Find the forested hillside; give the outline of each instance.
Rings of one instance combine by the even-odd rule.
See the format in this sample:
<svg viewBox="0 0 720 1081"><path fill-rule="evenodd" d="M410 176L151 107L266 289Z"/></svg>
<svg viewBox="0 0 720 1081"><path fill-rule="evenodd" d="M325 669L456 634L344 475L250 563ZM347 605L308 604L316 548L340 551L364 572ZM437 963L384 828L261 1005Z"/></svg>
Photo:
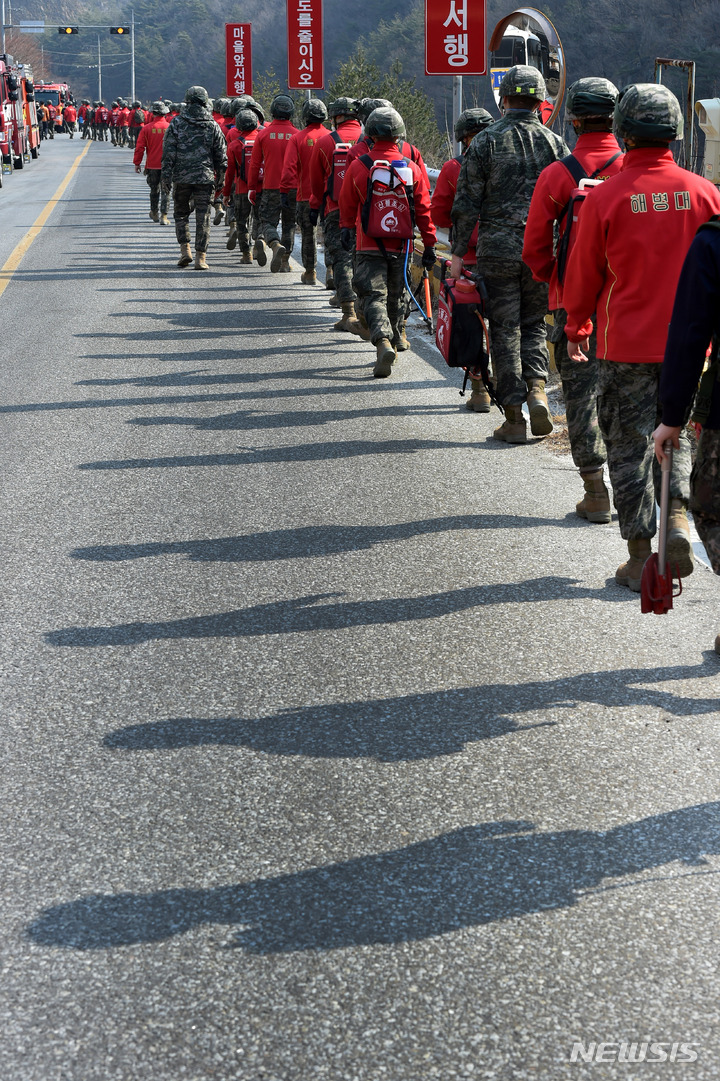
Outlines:
<svg viewBox="0 0 720 1081"><path fill-rule="evenodd" d="M64 77L82 94L96 97L98 36L102 55L103 95L106 99L130 91L129 41L110 37L106 30L82 30L79 35L59 36L54 26L59 23L129 23L132 6L136 17L136 92L146 101L160 96L178 99L190 83L202 83L214 94L221 93L224 75L224 21L252 21L255 72L273 72L281 84L285 74L285 3L281 0L136 0L131 4L57 2L36 4L19 0L12 5L12 20L45 18L52 30L44 36L16 38L12 46L18 58L31 49L35 58L42 43L46 76ZM541 9L554 21L565 47L569 81L588 74L602 74L621 86L630 81L652 79L655 56L697 60L697 97L720 95L720 48L714 35L720 13L720 0L656 0L652 6L635 0L596 0L590 5L574 0L560 0ZM403 75L431 97L441 127L451 111L451 79L423 76L423 0L398 0L392 5L376 0L350 5L343 0L325 0L326 71L329 82L361 45L365 59L385 73L400 63ZM466 79L466 101L488 106L492 100L487 79ZM513 9L511 3L488 0L488 28ZM672 89L684 93L683 77L676 72ZM347 86L348 93L362 93L363 86Z"/></svg>

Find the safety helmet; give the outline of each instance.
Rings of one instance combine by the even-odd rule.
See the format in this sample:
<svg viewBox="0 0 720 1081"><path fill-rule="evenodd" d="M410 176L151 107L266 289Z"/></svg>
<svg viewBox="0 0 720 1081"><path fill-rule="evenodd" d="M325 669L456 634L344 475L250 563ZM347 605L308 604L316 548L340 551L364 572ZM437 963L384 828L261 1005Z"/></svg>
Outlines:
<svg viewBox="0 0 720 1081"><path fill-rule="evenodd" d="M151 112L155 115L161 116L162 115L166 115L170 112L168 108L163 101L157 101L152 103L151 108Z"/></svg>
<svg viewBox="0 0 720 1081"><path fill-rule="evenodd" d="M240 131L251 131L257 129L259 125L258 119L255 113L248 109L240 109L235 116L235 127Z"/></svg>
<svg viewBox="0 0 720 1081"><path fill-rule="evenodd" d="M115 108L119 107L119 103L118 101L114 101L113 100L111 108Z"/></svg>
<svg viewBox="0 0 720 1081"><path fill-rule="evenodd" d="M186 103L179 102L175 102L171 104L171 111L177 113L177 114L181 113L184 109Z"/></svg>
<svg viewBox="0 0 720 1081"><path fill-rule="evenodd" d="M684 125L681 107L675 95L664 85L655 83L637 83L626 86L620 93L614 109L614 129L621 138L629 137L667 142L682 138Z"/></svg>
<svg viewBox="0 0 720 1081"><path fill-rule="evenodd" d="M377 108L392 108L392 102L386 99L374 98L363 98L357 104L357 116L364 124L371 113Z"/></svg>
<svg viewBox="0 0 720 1081"><path fill-rule="evenodd" d="M131 107L134 109L142 108L142 103L139 101L133 101Z"/></svg>
<svg viewBox="0 0 720 1081"><path fill-rule="evenodd" d="M406 132L403 119L394 108L382 107L373 111L369 116L365 125L365 133L374 139L391 140L404 139Z"/></svg>
<svg viewBox="0 0 720 1081"><path fill-rule="evenodd" d="M540 71L535 67L523 65L516 65L507 70L500 81L499 92L500 98L509 97L526 96L536 98L538 102L544 101L546 94L546 88L544 79Z"/></svg>
<svg viewBox="0 0 720 1081"><path fill-rule="evenodd" d="M287 94L279 93L273 98L270 108L270 114L275 119L290 119L293 115L295 106L292 98Z"/></svg>
<svg viewBox="0 0 720 1081"><path fill-rule="evenodd" d="M343 115L355 117L358 113L360 105L358 100L345 96L340 96L328 105L328 114L332 119L339 115Z"/></svg>
<svg viewBox="0 0 720 1081"><path fill-rule="evenodd" d="M304 124L308 124L310 121L321 122L327 119L328 113L327 106L319 99L315 98L305 99L302 105L301 113L302 119Z"/></svg>
<svg viewBox="0 0 720 1081"><path fill-rule="evenodd" d="M173 102L169 99L163 99L164 102L167 107L171 110L173 106Z"/></svg>
<svg viewBox="0 0 720 1081"><path fill-rule="evenodd" d="M207 107L210 103L209 96L205 88L201 86L190 86L186 92L185 97L185 102L188 104L199 104Z"/></svg>
<svg viewBox="0 0 720 1081"><path fill-rule="evenodd" d="M472 108L464 111L460 114L455 124L454 129L455 140L459 142L467 136L476 134L492 123L494 123L494 119L490 113L481 108Z"/></svg>
<svg viewBox="0 0 720 1081"><path fill-rule="evenodd" d="M223 99L219 97L212 100L212 109L216 112L221 113L222 107L222 103Z"/></svg>
<svg viewBox="0 0 720 1081"><path fill-rule="evenodd" d="M589 116L612 116L618 96L618 89L613 83L606 79L598 77L589 77L580 79L573 83L567 91L566 100L566 112L569 119L578 119Z"/></svg>

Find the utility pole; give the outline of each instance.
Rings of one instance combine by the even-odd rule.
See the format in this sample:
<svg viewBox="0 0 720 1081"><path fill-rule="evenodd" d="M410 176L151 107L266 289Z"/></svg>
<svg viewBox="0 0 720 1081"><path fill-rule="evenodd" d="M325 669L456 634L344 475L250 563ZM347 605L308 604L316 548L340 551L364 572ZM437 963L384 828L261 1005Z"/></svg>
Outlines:
<svg viewBox="0 0 720 1081"><path fill-rule="evenodd" d="M131 9L131 103L136 100L135 81L135 40L134 35L135 31L134 26L134 9Z"/></svg>
<svg viewBox="0 0 720 1081"><path fill-rule="evenodd" d="M0 0L0 52L5 53L5 0Z"/></svg>
<svg viewBox="0 0 720 1081"><path fill-rule="evenodd" d="M99 34L97 39L98 43L98 100L101 101L102 99L102 83L101 60L101 55L100 38Z"/></svg>
<svg viewBox="0 0 720 1081"><path fill-rule="evenodd" d="M463 76L453 76L453 129L463 109ZM457 143L456 148L461 154L464 149L462 143ZM450 142L454 142L454 131L453 136Z"/></svg>

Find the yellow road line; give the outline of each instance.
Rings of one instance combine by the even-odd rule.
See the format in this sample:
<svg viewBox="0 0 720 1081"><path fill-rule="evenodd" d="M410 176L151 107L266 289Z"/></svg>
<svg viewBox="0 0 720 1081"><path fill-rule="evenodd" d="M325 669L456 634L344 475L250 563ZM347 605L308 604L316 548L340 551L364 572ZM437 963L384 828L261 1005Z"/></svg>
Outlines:
<svg viewBox="0 0 720 1081"><path fill-rule="evenodd" d="M52 211L60 200L82 159L90 149L90 142L78 156L60 185L29 230L19 242L5 263L0 269L0 297L4 291L18 267L22 259L48 219Z"/></svg>

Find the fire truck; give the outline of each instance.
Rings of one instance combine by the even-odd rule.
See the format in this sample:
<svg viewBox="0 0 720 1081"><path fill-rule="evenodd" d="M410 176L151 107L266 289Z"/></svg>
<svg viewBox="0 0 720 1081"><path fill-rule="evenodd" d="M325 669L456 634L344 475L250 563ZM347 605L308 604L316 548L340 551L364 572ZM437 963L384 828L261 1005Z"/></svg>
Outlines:
<svg viewBox="0 0 720 1081"><path fill-rule="evenodd" d="M31 68L27 65L21 64L17 67L20 78L21 97L23 108L23 114L27 135L28 145L31 157L35 159L39 156L40 134L35 97L35 90Z"/></svg>
<svg viewBox="0 0 720 1081"><path fill-rule="evenodd" d="M62 131L62 120L59 116L61 106L73 100L73 96L67 83L53 83L39 82L35 84L35 98L38 103L51 104L58 110L58 118L56 119L55 126L56 133Z"/></svg>
<svg viewBox="0 0 720 1081"><path fill-rule="evenodd" d="M0 54L0 149L3 165L7 169L22 169L31 155L31 142L36 142L31 130L38 128L34 102L34 88L29 90L27 84L29 80L14 63L13 57L7 54ZM37 153L38 138L35 148Z"/></svg>

